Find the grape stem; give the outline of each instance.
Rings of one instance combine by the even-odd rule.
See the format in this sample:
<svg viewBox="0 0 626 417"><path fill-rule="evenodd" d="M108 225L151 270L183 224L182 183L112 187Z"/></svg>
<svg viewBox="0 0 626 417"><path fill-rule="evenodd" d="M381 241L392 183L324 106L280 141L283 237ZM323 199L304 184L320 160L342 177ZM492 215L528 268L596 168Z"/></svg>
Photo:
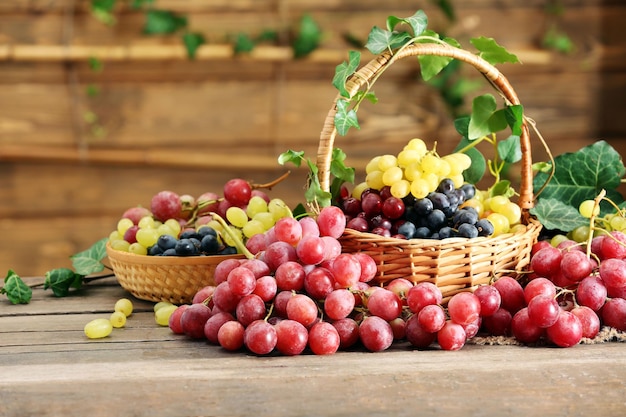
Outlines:
<svg viewBox="0 0 626 417"><path fill-rule="evenodd" d="M216 213L210 212L211 216L222 226L223 230L231 239L234 243L238 251L242 254L248 259L254 259L255 256L247 249L245 245L233 232L230 227L223 218Z"/></svg>
<svg viewBox="0 0 626 417"><path fill-rule="evenodd" d="M267 183L262 184L250 183L251 188L254 189L261 189L261 188L270 190L276 185L283 181L290 175L291 171L287 171L279 177L272 181Z"/></svg>

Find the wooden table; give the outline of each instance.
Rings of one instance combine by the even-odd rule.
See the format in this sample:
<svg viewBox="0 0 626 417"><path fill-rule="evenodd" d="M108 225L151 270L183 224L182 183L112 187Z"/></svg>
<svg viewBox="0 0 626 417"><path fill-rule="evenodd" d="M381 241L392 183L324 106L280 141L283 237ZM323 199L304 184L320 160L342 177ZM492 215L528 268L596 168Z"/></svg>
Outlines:
<svg viewBox="0 0 626 417"><path fill-rule="evenodd" d="M88 284L77 294L64 298L55 298L49 290L35 289L29 305L11 305L4 295L0 302L0 416L15 416L292 416L622 416L626 415L626 346L622 343L580 345L567 349L538 347L467 345L457 353L437 350L417 351L401 343L386 352L372 353L361 351L340 352L332 356L260 357L244 353L228 353L218 347L172 334L168 328L159 326L154 322L153 303L134 299L111 278ZM136 307L125 328L117 329L106 339L88 340L83 333L83 326L93 318L109 317L116 299L130 296Z"/></svg>

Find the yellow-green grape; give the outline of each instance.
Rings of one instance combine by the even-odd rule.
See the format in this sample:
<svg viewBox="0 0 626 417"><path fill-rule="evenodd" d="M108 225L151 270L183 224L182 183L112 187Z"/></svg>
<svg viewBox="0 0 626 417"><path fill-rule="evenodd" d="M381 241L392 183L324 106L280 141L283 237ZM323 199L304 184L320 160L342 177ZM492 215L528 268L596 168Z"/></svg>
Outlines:
<svg viewBox="0 0 626 417"><path fill-rule="evenodd" d="M390 190L391 195L397 198L403 198L410 194L411 188L411 183L408 181L403 179L391 185Z"/></svg>
<svg viewBox="0 0 626 417"><path fill-rule="evenodd" d="M378 163L378 169L383 172L393 167L397 166L397 160L396 156L388 154L380 156Z"/></svg>
<svg viewBox="0 0 626 417"><path fill-rule="evenodd" d="M425 172L422 177L428 184L429 192L435 191L441 181L440 177L436 174L432 172Z"/></svg>
<svg viewBox="0 0 626 417"><path fill-rule="evenodd" d="M440 158L439 161L438 171L436 173L441 179L449 177L451 172L451 166L449 162Z"/></svg>
<svg viewBox="0 0 626 417"><path fill-rule="evenodd" d="M257 221L263 224L264 230L268 230L274 225L276 221L274 218L273 214L268 212L263 212L265 213L257 213L251 220Z"/></svg>
<svg viewBox="0 0 626 417"><path fill-rule="evenodd" d="M128 248L128 252L133 253L139 255L147 255L147 248L143 246L140 243L137 242L130 244Z"/></svg>
<svg viewBox="0 0 626 417"><path fill-rule="evenodd" d="M570 239L565 235L561 234L557 234L550 239L550 244L555 247L557 247L560 243Z"/></svg>
<svg viewBox="0 0 626 417"><path fill-rule="evenodd" d="M155 320L158 325L163 326L169 326L169 319L172 313L176 310L177 306L175 305L170 305L168 306L164 306L155 311Z"/></svg>
<svg viewBox="0 0 626 417"><path fill-rule="evenodd" d="M584 225L586 226L580 226L574 229L569 233L571 234L570 238L576 242L581 243L587 241L590 235L590 231L589 226Z"/></svg>
<svg viewBox="0 0 626 417"><path fill-rule="evenodd" d="M520 223L521 219L521 208L515 202L507 201L509 202L500 209L499 213L504 215L508 219L510 226Z"/></svg>
<svg viewBox="0 0 626 417"><path fill-rule="evenodd" d="M168 226L173 232L177 236L180 234L181 230L181 225L178 220L174 219L169 219L164 222L164 225Z"/></svg>
<svg viewBox="0 0 626 417"><path fill-rule="evenodd" d="M487 201L485 203L489 208L490 210L498 213L502 213L502 211L507 204L508 204L510 200L509 201L508 197L501 195L497 195L499 196L494 196L492 197Z"/></svg>
<svg viewBox="0 0 626 417"><path fill-rule="evenodd" d="M595 205L595 201L593 200L584 200L579 206L579 212L582 216L586 218L590 218L593 216L598 216L600 212L599 204L598 206Z"/></svg>
<svg viewBox="0 0 626 417"><path fill-rule="evenodd" d="M352 191L351 196L359 200L361 200L361 196L364 190L365 190L369 187L367 183L364 181L356 185Z"/></svg>
<svg viewBox="0 0 626 417"><path fill-rule="evenodd" d="M423 174L423 172L419 163L418 161L417 163L415 163L411 164L404 169L404 175L407 180L412 182L420 178Z"/></svg>
<svg viewBox="0 0 626 417"><path fill-rule="evenodd" d="M626 230L626 218L619 215L615 215L610 219L609 224L611 229L615 231L622 231Z"/></svg>
<svg viewBox="0 0 626 417"><path fill-rule="evenodd" d="M439 171L441 162L440 158L436 155L432 153L428 153L424 155L420 162L421 167L424 173L432 173L437 174Z"/></svg>
<svg viewBox="0 0 626 417"><path fill-rule="evenodd" d="M150 216L146 216L142 218L141 218L138 223L139 228L155 228L155 220Z"/></svg>
<svg viewBox="0 0 626 417"><path fill-rule="evenodd" d="M268 212L268 204L266 200L260 196L256 195L251 197L246 208L246 213L248 218L252 219L255 215L259 213Z"/></svg>
<svg viewBox="0 0 626 417"><path fill-rule="evenodd" d="M293 214L291 210L284 201L278 198L275 198L270 200L268 204L268 210L273 216L275 221L281 218L289 217L293 217Z"/></svg>
<svg viewBox="0 0 626 417"><path fill-rule="evenodd" d="M237 241L233 240L233 239L229 233L224 233L222 237L224 242L229 246L236 247L237 243ZM229 228L232 232L238 241L243 241L243 235L242 230L234 226L230 226Z"/></svg>
<svg viewBox="0 0 626 417"><path fill-rule="evenodd" d="M133 306L132 301L127 298L122 298L117 300L114 306L114 311L118 311L122 313L127 317L131 315L133 311Z"/></svg>
<svg viewBox="0 0 626 417"><path fill-rule="evenodd" d="M226 218L229 223L239 228L243 227L248 221L248 216L244 210L240 207L232 206L227 209L226 214Z"/></svg>
<svg viewBox="0 0 626 417"><path fill-rule="evenodd" d="M168 225L164 223L165 224L161 224L156 230L158 236L167 235L175 237L179 237L178 236L179 233L175 231Z"/></svg>
<svg viewBox="0 0 626 417"><path fill-rule="evenodd" d="M122 218L118 221L117 226L117 231L122 235L124 235L127 230L134 225L133 221L127 218Z"/></svg>
<svg viewBox="0 0 626 417"><path fill-rule="evenodd" d="M460 206L461 208L466 207L473 207L476 211L480 219L481 218L483 217L484 210L484 206L481 200L475 197L468 200L467 200Z"/></svg>
<svg viewBox="0 0 626 417"><path fill-rule="evenodd" d="M122 240L123 238L123 234L120 234L119 231L115 230L111 232L109 236L109 241Z"/></svg>
<svg viewBox="0 0 626 417"><path fill-rule="evenodd" d="M211 227L214 230L219 234L220 234L223 232L223 228L221 224L216 220L215 221L214 219L205 224L207 227Z"/></svg>
<svg viewBox="0 0 626 417"><path fill-rule="evenodd" d="M159 233L157 229L149 228L141 228L137 230L136 237L137 243L141 244L143 247L147 248L156 244L159 237Z"/></svg>
<svg viewBox="0 0 626 417"><path fill-rule="evenodd" d="M465 180L462 174L458 174L454 175L450 175L450 177L449 177L452 181L455 187L456 188L460 188L464 185L465 181Z"/></svg>
<svg viewBox="0 0 626 417"><path fill-rule="evenodd" d="M377 156L373 158L366 164L365 171L365 173L368 174L373 171L378 171L380 170L378 166L381 156Z"/></svg>
<svg viewBox="0 0 626 417"><path fill-rule="evenodd" d="M462 174L463 170L461 166L460 162L455 153L451 154L445 155L441 157L442 161L443 161L447 162L450 168L449 176L450 175L451 176L455 175Z"/></svg>
<svg viewBox="0 0 626 417"><path fill-rule="evenodd" d="M427 147L425 142L421 139L417 138L413 138L405 145L405 149L409 149L414 150L423 155L427 152Z"/></svg>
<svg viewBox="0 0 626 417"><path fill-rule="evenodd" d="M382 179L383 184L387 186L391 186L396 183L402 180L403 176L403 172L401 168L396 166L390 168L383 172Z"/></svg>
<svg viewBox="0 0 626 417"><path fill-rule="evenodd" d="M116 239L118 240L114 240L110 241L111 248L118 251L128 252L129 250L130 243L125 240L121 239Z"/></svg>
<svg viewBox="0 0 626 417"><path fill-rule="evenodd" d="M155 312L164 307L173 305L173 303L166 301L159 301L161 302L157 302L153 307L153 311Z"/></svg>
<svg viewBox="0 0 626 417"><path fill-rule="evenodd" d="M527 230L527 226L520 223L518 223L510 227L509 233L510 232L511 233L517 234L515 233L522 233L526 231Z"/></svg>
<svg viewBox="0 0 626 417"><path fill-rule="evenodd" d="M383 175L383 171L373 171L369 173L366 176L365 180L369 187L378 190L382 189L384 187L384 183L382 179Z"/></svg>
<svg viewBox="0 0 626 417"><path fill-rule="evenodd" d="M87 337L91 339L95 339L107 337L111 334L113 327L111 321L108 319L103 318L99 318L91 321L87 323L84 327L84 332Z"/></svg>
<svg viewBox="0 0 626 417"><path fill-rule="evenodd" d="M508 233L510 229L510 225L507 217L499 213L493 212L488 215L487 218L490 221L494 227L494 232L492 236L497 236L506 233Z"/></svg>
<svg viewBox="0 0 626 417"><path fill-rule="evenodd" d="M430 191L430 186L428 182L424 179L420 178L412 182L410 190L412 195L417 198L423 198L427 196Z"/></svg>
<svg viewBox="0 0 626 417"><path fill-rule="evenodd" d="M243 234L247 239L255 235L263 233L268 230L263 223L259 220L252 219L246 223L241 230Z"/></svg>
<svg viewBox="0 0 626 417"><path fill-rule="evenodd" d="M114 311L111 315L109 320L110 320L112 327L116 328L120 328L125 326L126 322L126 315L123 313L119 311Z"/></svg>
<svg viewBox="0 0 626 417"><path fill-rule="evenodd" d="M413 149L408 149L406 148L397 154L397 163L399 167L407 167L412 164L418 163L423 155L423 154L418 151Z"/></svg>

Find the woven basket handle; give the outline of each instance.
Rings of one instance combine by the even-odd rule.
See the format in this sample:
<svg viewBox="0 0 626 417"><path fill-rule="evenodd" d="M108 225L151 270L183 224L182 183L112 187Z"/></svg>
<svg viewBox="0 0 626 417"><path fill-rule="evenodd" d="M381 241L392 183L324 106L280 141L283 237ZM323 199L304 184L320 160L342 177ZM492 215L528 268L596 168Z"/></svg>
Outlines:
<svg viewBox="0 0 626 417"><path fill-rule="evenodd" d="M500 92L510 105L516 105L521 104L514 90L502 73L482 58L468 51L450 46L438 44L414 44L398 50L393 56L389 51L378 56L358 70L346 83L346 89L351 96L372 79L376 77L379 72L397 60L402 58L421 55L430 55L450 57L467 63L473 66L486 77L496 90ZM338 94L334 100L333 105L326 117L320 137L316 164L321 187L325 191L330 191L330 166L334 142L337 132L334 120L337 111L336 102L342 97ZM529 130L526 121L524 121L520 138L522 156L521 163L520 195L518 203L524 212L533 207L532 170L532 162Z"/></svg>

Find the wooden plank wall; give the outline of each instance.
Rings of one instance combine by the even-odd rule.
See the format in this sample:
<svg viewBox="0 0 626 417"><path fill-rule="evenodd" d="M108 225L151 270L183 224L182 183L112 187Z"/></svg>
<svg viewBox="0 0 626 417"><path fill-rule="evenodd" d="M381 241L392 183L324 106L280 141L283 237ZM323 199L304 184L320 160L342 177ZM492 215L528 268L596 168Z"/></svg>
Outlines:
<svg viewBox="0 0 626 417"><path fill-rule="evenodd" d="M271 180L286 170L275 162L278 154L288 149L304 150L313 158L322 124L336 91L330 85L335 66L347 57L348 46L343 39L345 32L364 40L373 25L384 25L387 15L409 16L422 7L427 12L431 27L466 42L471 36L490 36L520 56L524 64L501 66L555 154L570 151L604 138L621 151L626 151L626 130L622 121L626 88L626 39L620 33L626 17L626 5L620 0L561 0L565 12L557 22L575 41L576 51L568 56L542 49L538 43L550 22L543 1L480 0L452 1L459 18L452 24L430 2L393 0L208 1L196 0L156 0L157 7L187 14L191 30L202 32L210 43L199 50L196 61L188 61L177 37L148 37L141 35L143 15L121 7L115 27L103 26L89 14L86 1L62 0L3 0L0 7L0 274L11 268L22 276L41 275L50 269L70 265L68 257L109 233L126 207L149 204L150 196L163 189L196 195L206 191L219 191L226 179L241 177L259 182ZM444 103L431 88L417 82L417 62L398 62L375 88L381 102L365 106L360 113L362 129L338 140L352 166L360 169L369 157L382 153L395 153L410 137L421 136L446 153L458 141ZM260 46L250 56L233 58L225 39L240 31L253 35L267 28L285 30L293 28L303 13L310 13L324 31L322 47L303 60L293 60L287 47ZM289 179L270 193L294 205L301 201L306 171L294 170ZM83 116L89 111L97 115L106 135L93 135ZM102 72L92 72L86 60L91 56L99 56L105 66ZM93 98L84 93L88 84L97 84L101 92ZM479 78L469 67L465 75ZM537 145L537 158L545 158Z"/></svg>

